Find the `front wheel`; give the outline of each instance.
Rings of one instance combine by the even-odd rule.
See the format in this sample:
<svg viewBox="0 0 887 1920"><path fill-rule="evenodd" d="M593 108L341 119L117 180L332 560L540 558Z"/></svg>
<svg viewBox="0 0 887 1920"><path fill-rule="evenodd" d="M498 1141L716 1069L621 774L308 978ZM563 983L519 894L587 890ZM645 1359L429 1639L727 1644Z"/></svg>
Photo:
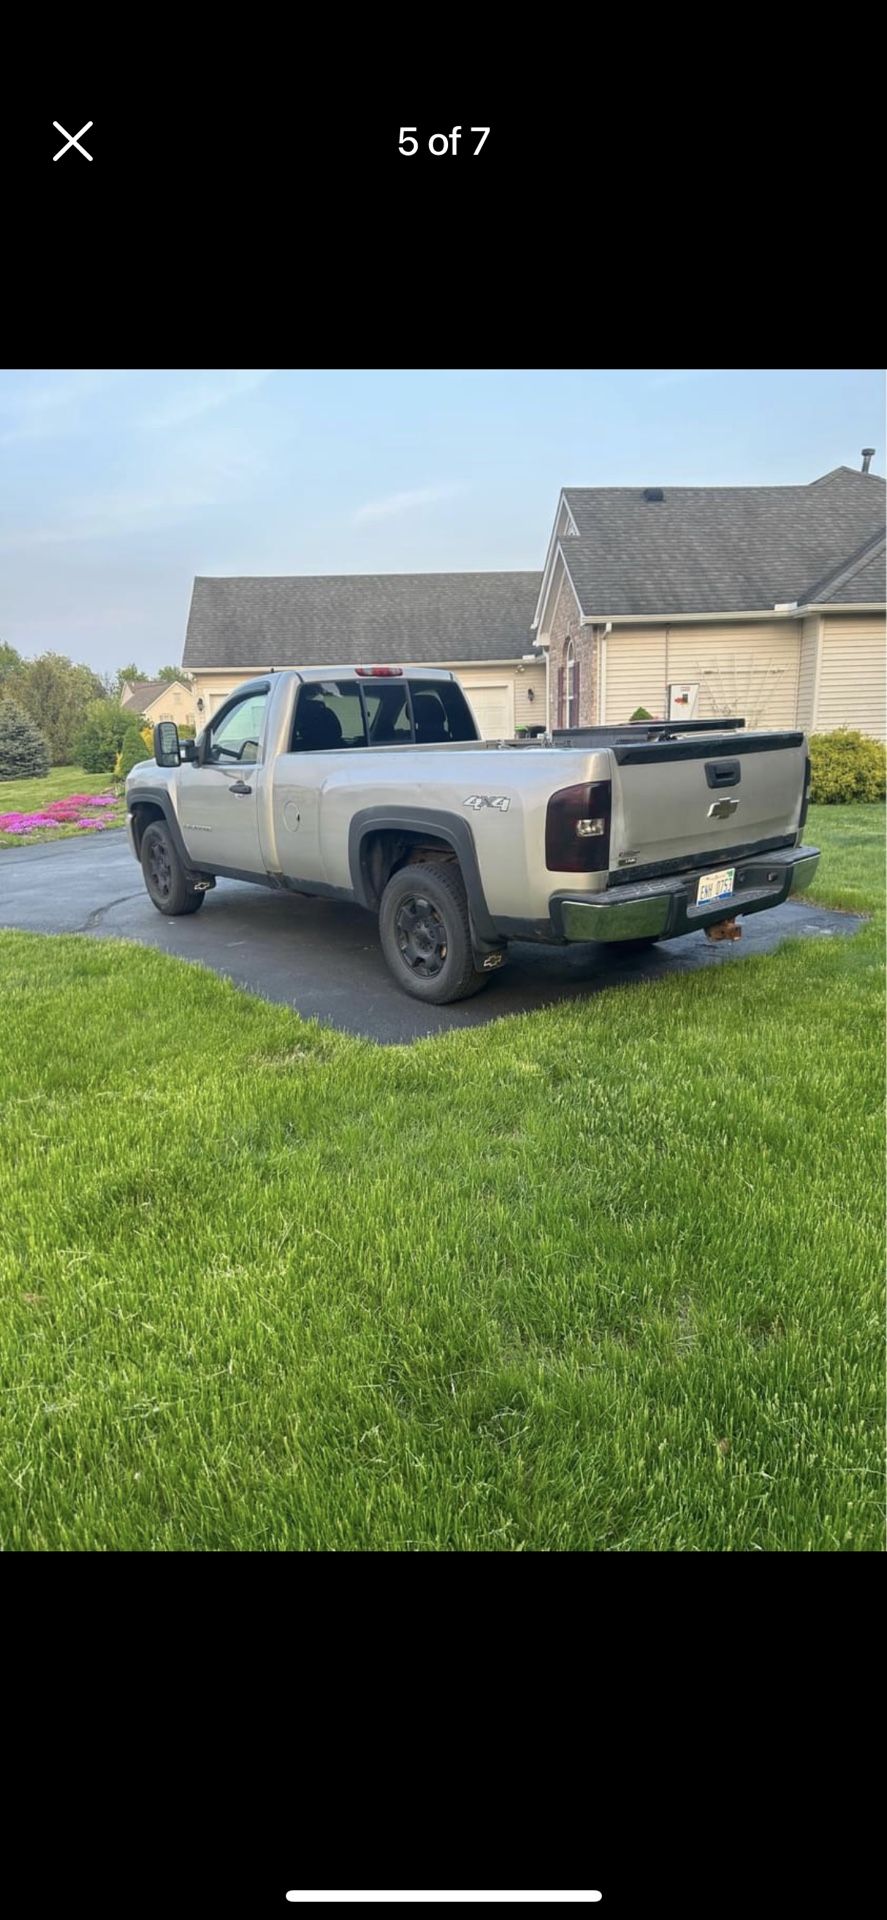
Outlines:
<svg viewBox="0 0 887 1920"><path fill-rule="evenodd" d="M380 938L385 959L397 983L414 997L431 1004L445 1004L473 995L485 985L490 975L476 967L473 955L467 899L462 878L455 863L439 862L403 867L392 876L383 893L379 916Z"/></svg>
<svg viewBox="0 0 887 1920"><path fill-rule="evenodd" d="M146 888L152 902L158 910L169 916L195 913L203 904L206 893L194 891L187 883L186 876L168 828L163 823L153 823L146 828L141 842L140 857Z"/></svg>

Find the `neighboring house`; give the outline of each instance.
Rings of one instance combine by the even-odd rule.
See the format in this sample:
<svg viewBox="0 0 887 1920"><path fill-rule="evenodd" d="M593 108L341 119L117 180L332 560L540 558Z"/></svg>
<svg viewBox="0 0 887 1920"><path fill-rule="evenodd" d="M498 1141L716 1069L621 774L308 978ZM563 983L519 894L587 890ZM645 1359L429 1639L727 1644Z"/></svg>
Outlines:
<svg viewBox="0 0 887 1920"><path fill-rule="evenodd" d="M546 725L546 673L544 657L536 650L530 628L541 582L539 572L495 573L197 578L194 583L183 662L192 679L198 729L202 727L239 683L261 671L311 665L393 664L442 666L455 671L470 701L483 737L512 735L517 726Z"/></svg>
<svg viewBox="0 0 887 1920"><path fill-rule="evenodd" d="M852 726L883 740L887 734L885 707L885 485L864 463L862 472L842 466L803 487L565 489L561 494L532 628L549 657L549 711L551 725L626 722L639 707L656 717L741 715L751 724L801 726L812 732Z"/></svg>
<svg viewBox="0 0 887 1920"><path fill-rule="evenodd" d="M196 720L193 689L183 680L167 681L160 680L149 682L124 682L119 702L124 709L143 716L148 724L153 725L162 720L173 720L179 725L195 726Z"/></svg>

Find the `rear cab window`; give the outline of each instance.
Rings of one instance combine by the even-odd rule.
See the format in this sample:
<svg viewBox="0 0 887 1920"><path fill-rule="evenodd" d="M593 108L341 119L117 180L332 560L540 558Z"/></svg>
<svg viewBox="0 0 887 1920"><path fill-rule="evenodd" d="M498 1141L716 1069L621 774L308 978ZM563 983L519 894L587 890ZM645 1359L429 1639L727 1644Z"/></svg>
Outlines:
<svg viewBox="0 0 887 1920"><path fill-rule="evenodd" d="M328 751L367 745L363 708L358 681L354 680L304 682L299 689L294 720L291 751Z"/></svg>
<svg viewBox="0 0 887 1920"><path fill-rule="evenodd" d="M461 687L454 681L429 682L417 681L410 683L416 742L422 744L433 742L456 742L477 741L477 729Z"/></svg>
<svg viewBox="0 0 887 1920"><path fill-rule="evenodd" d="M294 752L454 742L475 742L478 736L474 720L461 688L453 681L436 682L382 677L375 681L367 679L304 682L298 693L290 751Z"/></svg>

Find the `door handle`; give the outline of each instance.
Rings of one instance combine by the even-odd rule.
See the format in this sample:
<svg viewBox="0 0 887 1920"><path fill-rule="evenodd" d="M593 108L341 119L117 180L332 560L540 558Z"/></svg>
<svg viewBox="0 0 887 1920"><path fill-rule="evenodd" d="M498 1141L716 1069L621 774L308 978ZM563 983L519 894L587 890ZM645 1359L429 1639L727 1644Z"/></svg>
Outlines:
<svg viewBox="0 0 887 1920"><path fill-rule="evenodd" d="M252 792L252 787L241 780L239 780L229 787L229 793L238 797L249 796Z"/></svg>
<svg viewBox="0 0 887 1920"><path fill-rule="evenodd" d="M739 783L741 776L741 767L738 759L727 759L719 761L705 763L705 772L708 788L719 788L731 786Z"/></svg>

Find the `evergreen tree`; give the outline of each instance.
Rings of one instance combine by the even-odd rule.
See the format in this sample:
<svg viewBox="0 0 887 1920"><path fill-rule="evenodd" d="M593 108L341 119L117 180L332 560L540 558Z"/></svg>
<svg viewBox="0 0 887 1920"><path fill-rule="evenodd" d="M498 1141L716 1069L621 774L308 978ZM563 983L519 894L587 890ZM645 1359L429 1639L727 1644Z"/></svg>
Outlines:
<svg viewBox="0 0 887 1920"><path fill-rule="evenodd" d="M43 777L49 772L50 760L49 747L43 735L25 712L9 699L0 700L0 780Z"/></svg>

